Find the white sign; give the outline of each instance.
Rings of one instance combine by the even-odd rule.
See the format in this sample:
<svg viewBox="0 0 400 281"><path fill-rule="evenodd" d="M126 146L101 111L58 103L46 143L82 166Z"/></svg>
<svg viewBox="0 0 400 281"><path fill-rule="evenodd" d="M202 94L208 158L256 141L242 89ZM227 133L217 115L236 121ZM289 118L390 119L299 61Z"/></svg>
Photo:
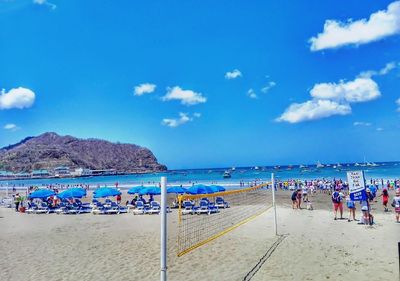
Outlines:
<svg viewBox="0 0 400 281"><path fill-rule="evenodd" d="M362 171L350 171L348 172L347 173L347 177L349 186L349 190L351 198L356 201L361 199L362 201L365 196L365 185L364 172Z"/></svg>

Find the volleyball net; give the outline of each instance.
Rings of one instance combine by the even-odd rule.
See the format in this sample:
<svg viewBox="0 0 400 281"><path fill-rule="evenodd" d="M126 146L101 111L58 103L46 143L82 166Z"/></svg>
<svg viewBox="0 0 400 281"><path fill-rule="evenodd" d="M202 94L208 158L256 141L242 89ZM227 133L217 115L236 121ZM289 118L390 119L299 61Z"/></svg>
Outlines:
<svg viewBox="0 0 400 281"><path fill-rule="evenodd" d="M178 198L179 203L178 224L178 256L181 256L223 235L256 217L272 207L272 199L271 190L268 183L252 187L209 194L187 195L180 195Z"/></svg>

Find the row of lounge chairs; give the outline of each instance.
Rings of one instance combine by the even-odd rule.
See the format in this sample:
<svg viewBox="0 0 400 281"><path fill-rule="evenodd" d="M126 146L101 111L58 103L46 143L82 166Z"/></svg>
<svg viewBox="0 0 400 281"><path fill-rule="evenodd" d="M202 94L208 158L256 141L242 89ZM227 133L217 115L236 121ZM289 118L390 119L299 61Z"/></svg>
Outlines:
<svg viewBox="0 0 400 281"><path fill-rule="evenodd" d="M208 215L212 214L217 213L222 209L228 208L230 207L229 203L225 201L222 197L216 197L216 198L215 202L211 202L206 198L202 198L200 201L198 206L195 205L195 202L187 200L183 202L182 203L182 215L183 215L192 214L190 215L196 214L200 215L201 214L208 214Z"/></svg>
<svg viewBox="0 0 400 281"><path fill-rule="evenodd" d="M32 202L26 212L29 214L47 214L51 213L62 214L82 214L86 213L99 214L119 214L128 213L129 209L134 215L153 214L159 214L161 210L161 206L157 201L153 201L148 204L138 200L135 205L122 206L108 199L103 203L95 199L93 199L92 203L83 203L79 200L77 200L73 203L69 203L68 201L63 201L56 207L49 206L46 202L41 202L39 205ZM215 202L211 202L206 198L201 199L198 206L196 206L195 202L187 200L182 202L182 215L193 214L211 214L218 213L220 209L230 208L229 203L225 201L222 197L216 197ZM167 208L167 212L171 212L170 208Z"/></svg>
<svg viewBox="0 0 400 281"><path fill-rule="evenodd" d="M77 200L73 203L66 201L62 201L58 206L54 207L49 205L45 202L37 203L32 202L25 212L28 214L48 214L52 213L61 214L83 214L87 213L100 214L114 214L127 213L128 210L127 207L121 206L114 202L110 200L106 200L105 203L102 203L97 200L93 200L91 204L89 203L83 203L79 200Z"/></svg>

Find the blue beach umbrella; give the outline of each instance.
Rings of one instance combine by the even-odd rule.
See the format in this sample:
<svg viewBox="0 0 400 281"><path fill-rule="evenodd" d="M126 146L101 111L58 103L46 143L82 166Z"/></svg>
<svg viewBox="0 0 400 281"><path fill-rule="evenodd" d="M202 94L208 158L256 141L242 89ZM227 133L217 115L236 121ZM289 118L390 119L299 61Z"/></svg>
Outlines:
<svg viewBox="0 0 400 281"><path fill-rule="evenodd" d="M142 189L137 193L140 195L160 195L161 193L161 189L158 187L147 187Z"/></svg>
<svg viewBox="0 0 400 281"><path fill-rule="evenodd" d="M200 185L195 185L187 189L187 193L192 194L210 194L216 192L210 187L205 185L199 184Z"/></svg>
<svg viewBox="0 0 400 281"><path fill-rule="evenodd" d="M210 187L215 190L217 190L214 192L223 192L227 190L222 186L218 185L211 185Z"/></svg>
<svg viewBox="0 0 400 281"><path fill-rule="evenodd" d="M140 190L144 189L146 187L141 186L138 186L130 188L127 192L129 194L136 194L140 192Z"/></svg>
<svg viewBox="0 0 400 281"><path fill-rule="evenodd" d="M114 188L102 187L104 188L99 188L94 191L94 198L101 198L113 196L121 195L121 192Z"/></svg>
<svg viewBox="0 0 400 281"><path fill-rule="evenodd" d="M184 188L180 186L172 186L174 187L170 187L167 189L167 193L171 193L182 194L187 192L188 191Z"/></svg>
<svg viewBox="0 0 400 281"><path fill-rule="evenodd" d="M55 195L55 192L53 190L47 189L42 189L35 191L30 194L29 197L31 199L39 198L40 199L44 199Z"/></svg>
<svg viewBox="0 0 400 281"><path fill-rule="evenodd" d="M81 198L85 196L86 196L86 190L82 188L72 188L67 190L66 190L58 194L57 193L57 198L58 197L62 199L73 198Z"/></svg>

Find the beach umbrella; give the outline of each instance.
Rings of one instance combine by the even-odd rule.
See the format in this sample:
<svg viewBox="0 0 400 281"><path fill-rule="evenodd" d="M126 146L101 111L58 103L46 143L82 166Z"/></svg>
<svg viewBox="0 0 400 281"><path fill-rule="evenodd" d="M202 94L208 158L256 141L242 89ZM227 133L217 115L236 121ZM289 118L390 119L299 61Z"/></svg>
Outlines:
<svg viewBox="0 0 400 281"><path fill-rule="evenodd" d="M212 185L210 186L211 188L217 190L214 192L223 192L227 190L222 186L218 185Z"/></svg>
<svg viewBox="0 0 400 281"><path fill-rule="evenodd" d="M161 189L158 187L147 187L142 189L137 193L140 195L160 195L161 193Z"/></svg>
<svg viewBox="0 0 400 281"><path fill-rule="evenodd" d="M101 198L113 196L121 195L121 192L114 188L102 187L104 188L99 188L94 191L94 198Z"/></svg>
<svg viewBox="0 0 400 281"><path fill-rule="evenodd" d="M32 192L29 196L30 199L36 199L34 198L44 199L55 195L55 192L53 190L47 189L39 189L39 190Z"/></svg>
<svg viewBox="0 0 400 281"><path fill-rule="evenodd" d="M138 186L130 188L127 192L129 194L135 194L140 193L138 192L146 187L143 186Z"/></svg>
<svg viewBox="0 0 400 281"><path fill-rule="evenodd" d="M182 194L187 192L188 191L184 188L180 186L172 186L174 187L170 187L167 189L167 193L171 193Z"/></svg>
<svg viewBox="0 0 400 281"><path fill-rule="evenodd" d="M205 185L199 184L197 185L195 185L187 189L187 193L192 194L208 194L216 192L210 187Z"/></svg>
<svg viewBox="0 0 400 281"><path fill-rule="evenodd" d="M57 197L62 198L60 199L75 198L81 198L85 196L86 196L86 190L82 188L70 188L72 189L68 189L58 194L57 193Z"/></svg>

